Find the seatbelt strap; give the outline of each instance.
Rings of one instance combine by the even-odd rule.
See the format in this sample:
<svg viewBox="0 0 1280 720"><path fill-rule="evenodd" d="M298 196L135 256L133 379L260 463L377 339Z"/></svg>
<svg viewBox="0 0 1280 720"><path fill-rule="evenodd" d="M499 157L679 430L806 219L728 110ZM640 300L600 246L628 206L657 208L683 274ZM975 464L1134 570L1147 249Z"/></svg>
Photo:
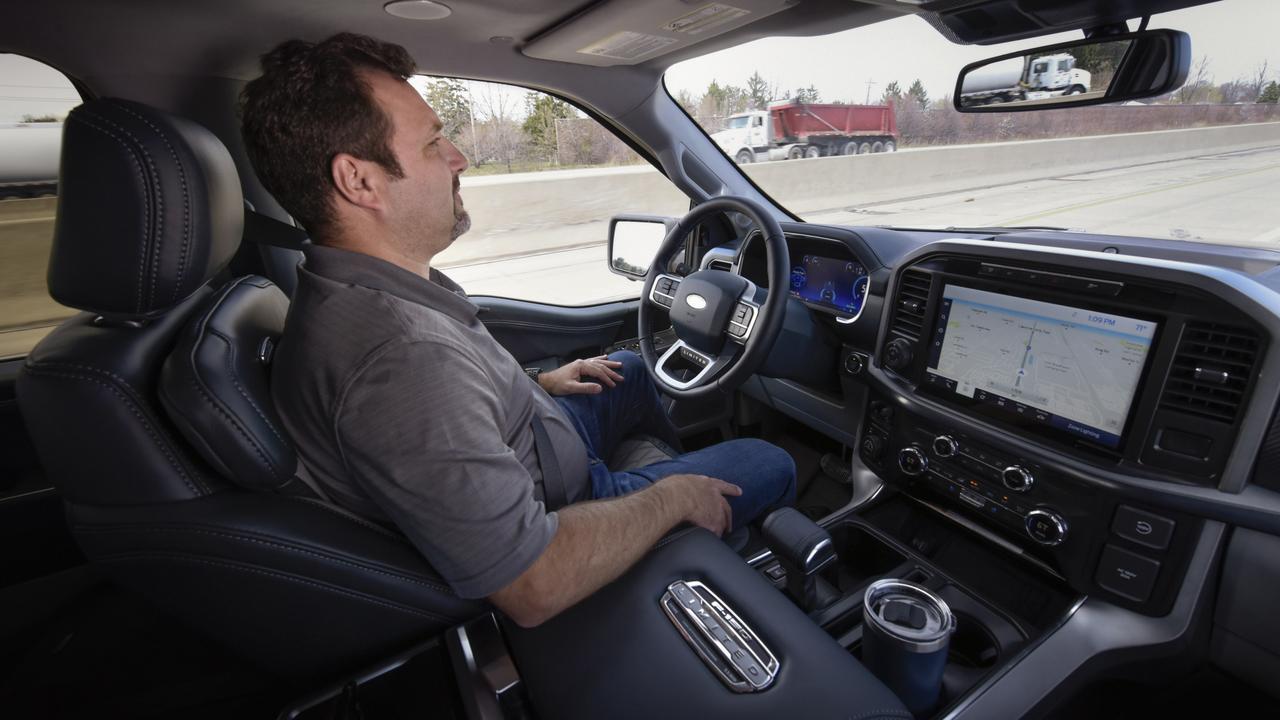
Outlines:
<svg viewBox="0 0 1280 720"><path fill-rule="evenodd" d="M260 245L268 245L298 251L302 251L310 245L307 233L302 229L247 208L245 209L242 241Z"/></svg>
<svg viewBox="0 0 1280 720"><path fill-rule="evenodd" d="M558 510L568 504L567 495L561 467L557 460L551 440L542 420L535 414L531 419L530 424L534 437L535 449L541 471L545 506L550 511Z"/></svg>

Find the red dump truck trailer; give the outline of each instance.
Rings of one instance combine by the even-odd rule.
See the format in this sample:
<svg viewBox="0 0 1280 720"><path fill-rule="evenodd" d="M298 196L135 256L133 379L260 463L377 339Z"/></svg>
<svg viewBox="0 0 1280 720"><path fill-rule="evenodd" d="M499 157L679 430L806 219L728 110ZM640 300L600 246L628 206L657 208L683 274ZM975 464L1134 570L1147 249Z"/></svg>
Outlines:
<svg viewBox="0 0 1280 720"><path fill-rule="evenodd" d="M896 150L898 139L893 105L856 105L832 103L819 104L789 101L770 104L767 110L756 110L729 116L725 129L711 136L726 152L739 163L767 160L890 152Z"/></svg>

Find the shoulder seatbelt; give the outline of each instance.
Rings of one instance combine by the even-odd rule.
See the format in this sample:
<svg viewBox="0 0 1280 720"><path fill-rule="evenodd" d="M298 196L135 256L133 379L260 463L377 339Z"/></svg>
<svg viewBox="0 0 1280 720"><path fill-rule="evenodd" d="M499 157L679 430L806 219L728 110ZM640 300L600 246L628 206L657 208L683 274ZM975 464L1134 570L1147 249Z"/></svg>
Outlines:
<svg viewBox="0 0 1280 720"><path fill-rule="evenodd" d="M541 418L534 414L530 422L534 437L535 450L541 471L545 506L550 511L558 510L568 504L567 495L561 467L557 460L553 445Z"/></svg>
<svg viewBox="0 0 1280 720"><path fill-rule="evenodd" d="M273 246L298 251L302 251L311 244L308 239L308 234L302 229L247 208L244 215L243 241L255 244Z"/></svg>

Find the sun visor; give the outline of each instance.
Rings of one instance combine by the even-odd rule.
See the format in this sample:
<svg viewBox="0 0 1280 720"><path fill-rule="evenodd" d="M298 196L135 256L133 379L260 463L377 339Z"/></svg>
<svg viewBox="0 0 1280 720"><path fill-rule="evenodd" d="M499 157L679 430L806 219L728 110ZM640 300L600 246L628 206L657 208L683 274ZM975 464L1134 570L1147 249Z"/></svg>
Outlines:
<svg viewBox="0 0 1280 720"><path fill-rule="evenodd" d="M533 39L522 48L523 55L535 58L595 66L636 65L754 22L793 5L793 0L736 0L702 3L679 0L612 0L597 4Z"/></svg>

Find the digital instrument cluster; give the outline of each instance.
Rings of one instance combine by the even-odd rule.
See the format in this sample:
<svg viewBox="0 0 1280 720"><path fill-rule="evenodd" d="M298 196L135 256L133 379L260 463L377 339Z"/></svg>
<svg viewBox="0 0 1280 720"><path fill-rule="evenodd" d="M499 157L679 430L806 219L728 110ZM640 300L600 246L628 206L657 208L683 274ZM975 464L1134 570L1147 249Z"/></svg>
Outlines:
<svg viewBox="0 0 1280 720"><path fill-rule="evenodd" d="M855 261L840 260L822 256L805 254L801 258L801 262L793 265L790 281L790 292L792 296L805 302L834 309L843 315L854 317L859 315L866 298L868 286L868 275L864 266Z"/></svg>

